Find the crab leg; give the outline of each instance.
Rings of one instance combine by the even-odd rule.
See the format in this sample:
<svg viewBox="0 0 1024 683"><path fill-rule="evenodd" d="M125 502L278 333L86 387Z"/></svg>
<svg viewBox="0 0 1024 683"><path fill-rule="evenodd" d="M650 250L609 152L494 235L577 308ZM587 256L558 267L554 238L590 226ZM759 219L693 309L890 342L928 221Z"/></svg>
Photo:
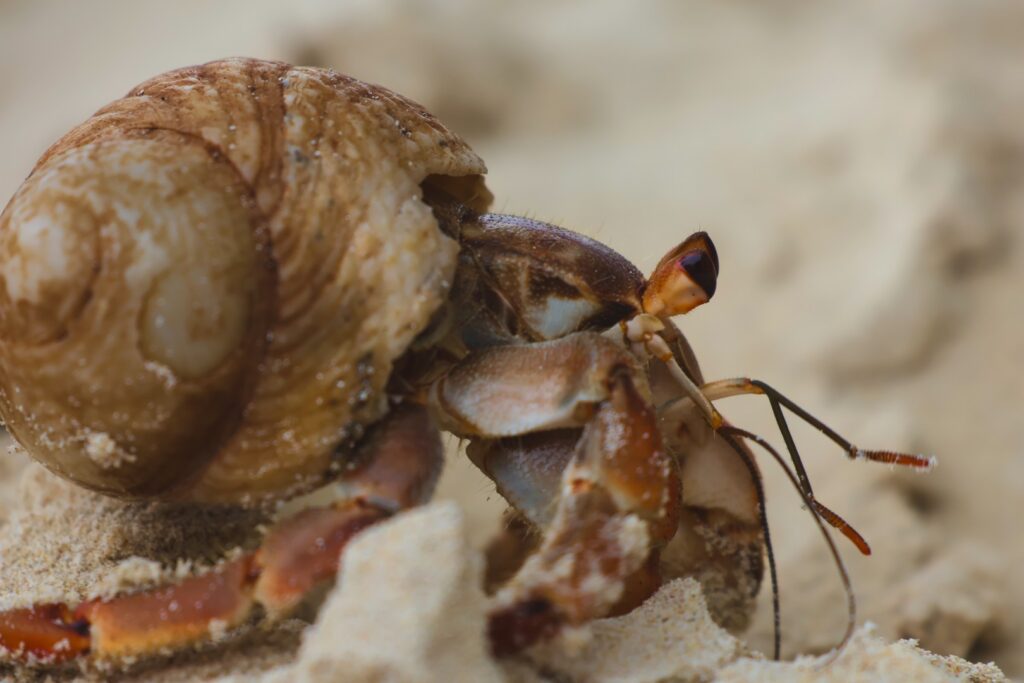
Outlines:
<svg viewBox="0 0 1024 683"><path fill-rule="evenodd" d="M305 510L274 525L257 551L246 554L203 573L169 585L109 599L89 600L72 609L60 604L0 612L0 646L21 660L35 659L55 663L88 653L100 659L118 659L184 647L242 624L250 617L256 604L262 605L271 618L280 618L291 612L313 589L336 576L341 551L358 532L398 511L424 502L432 492L444 458L438 431L424 408L410 404L397 408L362 439L344 476L347 498L333 505Z"/></svg>
<svg viewBox="0 0 1024 683"><path fill-rule="evenodd" d="M252 608L251 587L255 568L251 556L245 556L199 576L190 577L177 584L105 600L92 600L78 606L73 613L89 628L91 652L102 658L121 658L166 648L175 648L203 639L217 628L214 623L225 629L236 626L245 620Z"/></svg>
<svg viewBox="0 0 1024 683"><path fill-rule="evenodd" d="M31 607L0 612L0 648L24 660L48 660L59 662L78 656L89 649L88 625L77 620L65 604L38 604Z"/></svg>
<svg viewBox="0 0 1024 683"><path fill-rule="evenodd" d="M641 593L637 585L654 586L652 554L674 534L679 510L679 486L675 462L662 446L656 418L634 357L613 342L593 333L578 333L550 342L493 348L473 353L431 388L431 402L446 427L463 437L489 439L546 433L525 438L516 449L508 446L512 439L474 447L474 459L531 521L544 526L545 534L538 551L528 558L513 579L495 596L490 628L494 651L504 654L521 648L561 626L608 614L624 596ZM580 434L574 444L567 434ZM552 431L582 427L574 432Z"/></svg>

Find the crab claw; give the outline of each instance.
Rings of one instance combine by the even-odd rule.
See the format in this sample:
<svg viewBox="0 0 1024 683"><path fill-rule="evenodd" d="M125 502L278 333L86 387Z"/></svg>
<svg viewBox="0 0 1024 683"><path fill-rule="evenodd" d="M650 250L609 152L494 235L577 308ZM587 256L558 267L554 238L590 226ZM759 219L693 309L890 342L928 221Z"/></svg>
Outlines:
<svg viewBox="0 0 1024 683"><path fill-rule="evenodd" d="M709 236L703 231L690 236L665 256L656 267L649 280L642 299L644 312L661 317L669 317L686 313L711 299L715 292L719 266L717 252Z"/></svg>
<svg viewBox="0 0 1024 683"><path fill-rule="evenodd" d="M509 655L555 633L560 627L630 610L652 594L659 584L657 553L679 526L680 488L676 463L663 447L655 412L636 383L638 379L630 365L615 365L603 376L605 396L583 428L566 466L564 452L556 456L554 468L540 459L566 446L566 433L554 433L546 444L541 436L518 445L507 440L493 445L477 459L513 499L538 503L526 506L525 514L543 524L546 508L554 508L538 549L526 559L513 578L495 594L488 632L495 655ZM559 486L551 491L547 504L523 490L523 484L556 477L561 469ZM582 336L561 341L562 351L584 348L602 338ZM522 446L534 448L524 453Z"/></svg>

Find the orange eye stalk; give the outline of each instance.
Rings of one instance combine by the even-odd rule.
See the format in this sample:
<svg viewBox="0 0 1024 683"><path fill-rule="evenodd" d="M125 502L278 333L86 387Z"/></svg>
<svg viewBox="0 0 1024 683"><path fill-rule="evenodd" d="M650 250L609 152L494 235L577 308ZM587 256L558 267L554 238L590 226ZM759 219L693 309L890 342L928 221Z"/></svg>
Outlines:
<svg viewBox="0 0 1024 683"><path fill-rule="evenodd" d="M662 258L649 279L642 300L644 312L661 317L669 317L686 313L711 299L715 291L719 265L716 249L706 232L696 232Z"/></svg>

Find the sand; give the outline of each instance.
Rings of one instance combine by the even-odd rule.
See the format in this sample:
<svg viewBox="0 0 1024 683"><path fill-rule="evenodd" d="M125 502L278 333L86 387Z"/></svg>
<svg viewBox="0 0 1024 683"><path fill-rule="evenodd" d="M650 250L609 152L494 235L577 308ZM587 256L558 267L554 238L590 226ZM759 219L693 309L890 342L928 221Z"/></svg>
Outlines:
<svg viewBox="0 0 1024 683"><path fill-rule="evenodd" d="M867 536L875 552L867 559L844 547L858 598L860 622L875 623L830 670L896 660L983 681L987 669L926 657L902 640L915 637L929 652L997 663L1009 676L1024 677L1024 584L1016 580L1024 557L1024 460L1018 419L1024 402L1024 330L1019 293L1024 287L1024 83L1018 73L1024 54L1024 8L995 0L826 3L809 0L696 4L672 0L500 3L463 0L346 3L312 0L288 8L268 0L159 5L41 0L0 6L0 138L0 197L9 197L46 144L131 85L165 69L236 53L325 65L391 86L421 101L467 138L487 162L498 209L550 219L603 240L648 270L673 243L697 227L711 231L723 263L715 301L681 320L709 378L751 375L775 384L865 447L885 446L935 454L940 467L924 476L848 461L808 429L796 430L817 494ZM39 491L16 492L24 457L0 455L0 521L0 567L21 560L43 596L91 594L120 562L149 553L162 572L176 572L178 558L211 559L203 535L219 550L254 541L245 530L207 531L199 521L185 536L123 531L133 516L94 496L69 513L50 506L37 521ZM842 593L806 514L778 475L765 464L771 520L782 580L785 656L821 655L836 641L845 621ZM291 681L299 646L294 624L291 639L248 640L248 648L156 665L137 677L203 678L232 671L241 681L257 670ZM502 501L453 449L438 498L457 500L471 548L481 548L497 527ZM779 441L766 405L738 400L721 406L732 421ZM797 679L811 666L752 662L736 662L718 675ZM742 638L754 652L771 648L771 616L763 595L752 627ZM0 604L29 599L12 573ZM154 566L135 561L117 573L152 578ZM36 471L27 478L77 505L72 489L46 486ZM532 665L518 661L505 674L537 675ZM150 517L151 528L178 534L178 526ZM23 547L39 527L42 550Z"/></svg>
<svg viewBox="0 0 1024 683"><path fill-rule="evenodd" d="M236 549L254 547L259 541L259 525L267 519L264 513L232 507L197 508L183 505L128 504L76 488L34 464L19 473L20 504L15 506L0 533L0 609L18 608L41 602L77 602L95 597L102 597L186 575L214 563Z"/></svg>
<svg viewBox="0 0 1024 683"><path fill-rule="evenodd" d="M600 620L572 629L513 658L496 661L489 653L485 637L488 600L483 591L482 554L470 544L464 512L450 500L406 512L359 535L344 556L338 584L330 591L312 625L293 620L280 624L252 625L242 634L196 651L138 661L118 669L69 668L51 673L60 679L143 681L320 681L439 683L446 681L637 683L720 681L996 681L1006 680L995 665L974 665L956 657L940 657L918 648L913 640L886 643L871 626L862 627L837 659L802 657L793 662L771 662L714 623L707 610L700 586L693 578L670 581L638 609L622 617ZM82 553L72 586L89 595L105 580L100 574L121 574L125 568L95 554ZM68 576L60 566L35 569L37 581L25 579L16 558L4 568L6 594L20 580L20 595L34 595L50 576ZM209 518L177 516L185 530L208 528ZM29 681L44 674L8 667L8 674ZM50 477L30 482L27 487L60 487ZM97 532L96 521L85 519L82 529L85 538ZM0 551L11 552L12 534L0 535ZM45 534L46 516L31 516ZM118 528L142 527L118 517ZM72 503L65 509L84 514L85 507Z"/></svg>

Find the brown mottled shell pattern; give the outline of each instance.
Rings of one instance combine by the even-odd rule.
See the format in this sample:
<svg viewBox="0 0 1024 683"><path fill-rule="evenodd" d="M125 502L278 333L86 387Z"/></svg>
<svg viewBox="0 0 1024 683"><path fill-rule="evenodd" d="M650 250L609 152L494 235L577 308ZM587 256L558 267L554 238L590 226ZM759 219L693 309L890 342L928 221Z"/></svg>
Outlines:
<svg viewBox="0 0 1024 683"><path fill-rule="evenodd" d="M383 390L393 364L446 299L459 247L439 230L430 209L421 200L421 183L429 176L463 177L480 210L490 198L480 178L486 167L467 145L416 104L386 90L324 70L237 58L156 76L105 108L49 148L0 217L0 408L9 428L34 457L60 475L94 489L121 496L252 502L293 494L321 484L345 441L388 410Z"/></svg>

